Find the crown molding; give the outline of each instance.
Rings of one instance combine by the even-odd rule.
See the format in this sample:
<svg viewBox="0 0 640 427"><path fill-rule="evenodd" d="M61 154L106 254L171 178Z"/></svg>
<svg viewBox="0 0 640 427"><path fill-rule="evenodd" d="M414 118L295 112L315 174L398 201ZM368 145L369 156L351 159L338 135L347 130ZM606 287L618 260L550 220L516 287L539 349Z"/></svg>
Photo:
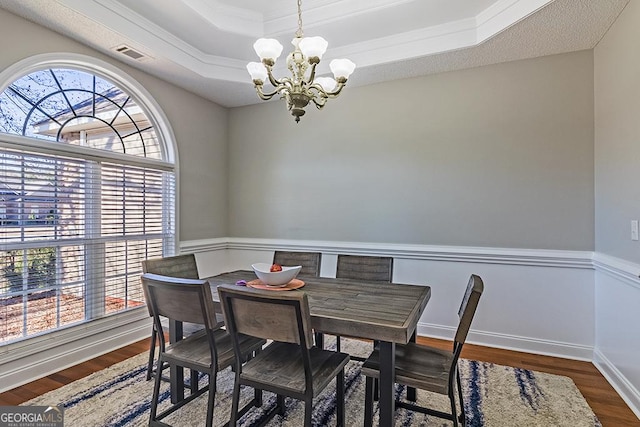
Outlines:
<svg viewBox="0 0 640 427"><path fill-rule="evenodd" d="M554 0L501 0L475 17L459 20L436 26L429 27L341 47L331 49L326 56L330 58L341 57L348 57L362 67L426 56L476 46L510 27L553 1Z"/></svg>
<svg viewBox="0 0 640 427"><path fill-rule="evenodd" d="M198 49L115 0L55 0L69 9L81 14L102 25L107 22L110 30L123 35L134 42L132 47L153 58L162 58L181 65L203 77L246 83L244 73L237 72L244 69L246 61L207 54Z"/></svg>
<svg viewBox="0 0 640 427"><path fill-rule="evenodd" d="M347 0L339 0L328 3L324 1L305 0L302 9L304 28L309 29L317 26L331 23L390 8L414 1L416 0L369 0L366 2L355 2ZM289 8L274 8L265 14L264 23L265 34L272 36L285 35L289 34L293 35L292 29L297 21L297 7Z"/></svg>
<svg viewBox="0 0 640 427"><path fill-rule="evenodd" d="M348 57L362 67L370 66L409 59L471 47L479 44L552 2L554 0L500 0L476 16L448 23L343 46L330 48L326 58ZM110 29L135 42L135 48L151 57L162 58L185 67L203 77L233 82L251 84L245 76L246 60L207 54L176 36L115 0L55 0L60 4L98 23L107 23ZM221 30L253 37L265 34L274 35L290 33L296 13L294 9L285 10L284 14L276 12L262 17L261 13L226 5L216 1L192 0L181 0L184 4L199 13L208 21ZM374 10L386 9L409 2L409 0L371 0L367 3L342 1L326 2L308 0L310 4L305 10L305 28L321 25L368 13ZM281 60L277 71L286 69Z"/></svg>
<svg viewBox="0 0 640 427"><path fill-rule="evenodd" d="M477 25L478 43L480 43L499 33L510 26L518 22L549 4L555 0L499 0L476 16Z"/></svg>
<svg viewBox="0 0 640 427"><path fill-rule="evenodd" d="M179 0L184 4L193 10L210 23L221 30L232 33L253 37L262 37L264 34L264 18L261 13L242 8L227 5L218 1L210 0Z"/></svg>

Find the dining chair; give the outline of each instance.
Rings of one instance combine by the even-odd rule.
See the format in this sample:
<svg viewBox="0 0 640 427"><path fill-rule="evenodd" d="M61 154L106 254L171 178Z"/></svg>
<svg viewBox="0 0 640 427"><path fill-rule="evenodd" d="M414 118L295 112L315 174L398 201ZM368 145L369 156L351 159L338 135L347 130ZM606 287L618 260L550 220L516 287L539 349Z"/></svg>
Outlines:
<svg viewBox="0 0 640 427"><path fill-rule="evenodd" d="M397 344L395 358L395 381L400 384L448 396L450 401L451 413L418 406L412 403L397 400L395 406L453 421L454 427L458 426L459 420L464 427L466 423L458 361L484 288L482 279L476 275L471 275L460 307L458 311L459 321L454 339L452 352L433 347L414 343L403 345ZM379 353L377 348L364 363L361 372L366 377L365 386L365 426L372 426L373 414L374 386L374 379L378 379L380 370ZM457 415L455 392L457 387L461 414Z"/></svg>
<svg viewBox="0 0 640 427"><path fill-rule="evenodd" d="M315 252L305 252L283 251L275 251L272 263L287 266L295 266L299 265L303 267L299 273L300 276L320 277L321 257L321 253ZM324 334L316 332L314 335L316 344L321 345L324 341Z"/></svg>
<svg viewBox="0 0 640 427"><path fill-rule="evenodd" d="M321 253L309 252L275 251L272 263L287 266L295 266L300 265L302 268L298 275L303 275L317 277L320 275L320 271Z"/></svg>
<svg viewBox="0 0 640 427"><path fill-rule="evenodd" d="M393 272L393 257L360 256L338 254L336 276L338 278L360 280L368 282L391 283ZM341 343L340 336L336 336L336 349L341 352ZM351 360L364 361L365 357L353 356ZM378 344L374 341L374 347Z"/></svg>
<svg viewBox="0 0 640 427"><path fill-rule="evenodd" d="M199 274L194 253L160 258L149 259L141 261L143 273L149 273L173 277L189 279L199 279ZM155 356L157 341L157 331L154 323L152 329L146 380L150 380L155 373L154 366ZM161 370L165 369L168 365L164 365Z"/></svg>
<svg viewBox="0 0 640 427"><path fill-rule="evenodd" d="M367 281L382 282L391 282L393 271L393 257L387 257L363 256L348 255L338 254L336 276L337 278L352 279Z"/></svg>
<svg viewBox="0 0 640 427"><path fill-rule="evenodd" d="M235 426L239 418L238 409L240 394L240 387L244 385L273 392L277 395L276 405L268 415L265 424L277 414L283 415L285 411L284 396L288 396L305 402L305 427L311 427L313 399L321 393L335 377L336 383L337 426L344 426L344 368L350 359L348 354L321 349L313 345L310 313L307 295L303 292L277 292L222 285L218 289L227 329L231 335L235 350L239 348L242 336L250 336L263 339L272 340L263 350L243 365L237 353L230 426Z"/></svg>
<svg viewBox="0 0 640 427"><path fill-rule="evenodd" d="M264 339L245 336L237 337L237 342L233 344L230 336L216 319L216 312L209 283L205 280L177 278L146 273L141 278L149 309L152 313L160 341L157 365L159 370L164 362L188 368L195 372L202 372L208 374L208 385L194 392L184 399L158 413L158 405L160 398L161 375L156 375L151 405L149 426L167 426L160 420L209 390L206 422L207 427L212 426L215 401L217 372L233 365L238 360L244 360L260 350L266 342ZM162 318L201 325L204 329L172 344L167 344L164 336ZM261 394L256 393L253 399L241 409L242 414L252 407L262 405ZM238 350L238 359L234 356Z"/></svg>

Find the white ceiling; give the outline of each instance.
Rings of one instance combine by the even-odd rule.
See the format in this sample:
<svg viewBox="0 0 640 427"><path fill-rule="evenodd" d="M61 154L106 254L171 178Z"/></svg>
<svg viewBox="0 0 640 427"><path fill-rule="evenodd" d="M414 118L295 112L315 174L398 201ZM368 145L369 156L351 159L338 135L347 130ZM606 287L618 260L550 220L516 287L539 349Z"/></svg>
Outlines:
<svg viewBox="0 0 640 427"><path fill-rule="evenodd" d="M326 73L329 59L347 57L358 65L347 86L356 86L519 59L593 48L598 42L629 0L303 0L303 28L306 36L322 35L330 44L321 64L320 73ZM0 7L66 35L105 53L227 107L240 106L259 102L245 68L247 62L257 60L251 44L260 36L277 38L286 48L276 68L276 75L285 75L284 58L290 50L290 42L297 28L297 2L291 0L0 0ZM145 55L143 59L135 61L114 50L123 44Z"/></svg>

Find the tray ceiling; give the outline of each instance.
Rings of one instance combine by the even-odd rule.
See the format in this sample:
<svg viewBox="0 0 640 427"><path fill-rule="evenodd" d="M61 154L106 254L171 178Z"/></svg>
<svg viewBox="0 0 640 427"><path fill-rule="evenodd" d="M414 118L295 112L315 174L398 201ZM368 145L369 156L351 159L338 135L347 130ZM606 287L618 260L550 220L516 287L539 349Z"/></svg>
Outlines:
<svg viewBox="0 0 640 427"><path fill-rule="evenodd" d="M629 0L311 0L302 0L304 35L321 35L330 42L319 73L328 73L326 65L332 58L347 57L359 65L347 86L356 86L501 62L593 48L598 42ZM72 38L127 63L227 107L259 103L245 66L247 62L257 60L252 46L257 37L274 37L285 46L284 56L290 51L290 42L297 27L296 0L0 0L0 7ZM277 75L284 75L287 71L281 58L277 67ZM141 58L133 59L125 54L142 54ZM134 50L122 52L123 47Z"/></svg>

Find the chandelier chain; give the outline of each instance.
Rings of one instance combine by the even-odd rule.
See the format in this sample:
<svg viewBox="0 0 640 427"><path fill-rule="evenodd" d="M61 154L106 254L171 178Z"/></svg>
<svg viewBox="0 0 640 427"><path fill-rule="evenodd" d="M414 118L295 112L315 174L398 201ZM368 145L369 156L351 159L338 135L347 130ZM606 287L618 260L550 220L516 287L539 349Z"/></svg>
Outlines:
<svg viewBox="0 0 640 427"><path fill-rule="evenodd" d="M302 0L298 0L297 2L298 18L298 29L296 33L295 32L296 37L302 38L303 36L302 23L302 19L301 4Z"/></svg>

